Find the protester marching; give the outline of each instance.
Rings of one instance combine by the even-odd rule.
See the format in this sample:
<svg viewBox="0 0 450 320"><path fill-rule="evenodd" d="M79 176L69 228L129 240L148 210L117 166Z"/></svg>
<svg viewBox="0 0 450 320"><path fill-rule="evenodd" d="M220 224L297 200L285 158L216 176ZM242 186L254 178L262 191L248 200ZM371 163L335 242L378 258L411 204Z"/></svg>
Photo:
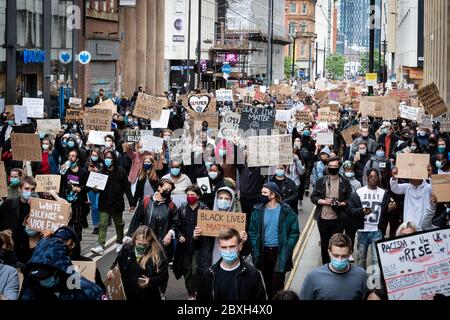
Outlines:
<svg viewBox="0 0 450 320"><path fill-rule="evenodd" d="M393 87L369 97L365 81L329 81L320 79L314 82L286 82L271 86L243 85L210 91L200 90L165 97L148 95L142 87L132 101L123 96L109 99L103 90L85 106L69 105L60 119L48 119L43 115L44 101L27 106L27 115L18 123L19 106L7 106L1 115L0 212L0 300L119 300L142 301L165 300L172 281L182 281L188 300L209 301L308 300L427 299L450 295L449 267L450 227L450 119L446 117L447 108L432 84L419 89ZM300 290L289 292L286 280L290 273L305 272L295 266L295 260L306 240L299 221L309 200L315 205L312 215L318 228L320 242L317 268L306 274ZM96 261L82 255L86 232L97 237L97 245L87 248ZM115 257L107 272L101 272L95 262L111 253ZM114 252L109 251L108 229L113 230Z"/></svg>

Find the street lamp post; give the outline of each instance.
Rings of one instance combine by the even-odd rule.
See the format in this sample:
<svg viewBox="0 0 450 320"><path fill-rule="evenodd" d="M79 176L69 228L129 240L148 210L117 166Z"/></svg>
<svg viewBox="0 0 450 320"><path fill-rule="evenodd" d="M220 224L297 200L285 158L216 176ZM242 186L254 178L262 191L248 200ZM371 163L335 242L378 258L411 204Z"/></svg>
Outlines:
<svg viewBox="0 0 450 320"><path fill-rule="evenodd" d="M296 59L295 58L296 42L296 35L294 31L293 36L293 52L292 57L291 74L291 78L294 78L295 74L295 63Z"/></svg>
<svg viewBox="0 0 450 320"><path fill-rule="evenodd" d="M385 95L386 87L386 78L387 74L386 69L386 61L387 45L387 41L385 40L384 39L382 44L383 52L383 65L382 69L383 75L383 95Z"/></svg>

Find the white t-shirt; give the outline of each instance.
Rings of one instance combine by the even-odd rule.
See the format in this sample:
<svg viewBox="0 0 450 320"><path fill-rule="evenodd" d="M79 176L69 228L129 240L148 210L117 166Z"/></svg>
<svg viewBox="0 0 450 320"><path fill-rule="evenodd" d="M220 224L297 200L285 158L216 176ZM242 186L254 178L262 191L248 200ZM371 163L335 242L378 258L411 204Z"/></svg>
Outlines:
<svg viewBox="0 0 450 320"><path fill-rule="evenodd" d="M356 192L361 200L362 208L372 208L372 213L364 217L364 229L357 230L360 232L369 232L378 231L378 225L380 220L381 212L381 207L385 192L387 192L383 189L378 187L376 190L371 190L366 186L357 190Z"/></svg>

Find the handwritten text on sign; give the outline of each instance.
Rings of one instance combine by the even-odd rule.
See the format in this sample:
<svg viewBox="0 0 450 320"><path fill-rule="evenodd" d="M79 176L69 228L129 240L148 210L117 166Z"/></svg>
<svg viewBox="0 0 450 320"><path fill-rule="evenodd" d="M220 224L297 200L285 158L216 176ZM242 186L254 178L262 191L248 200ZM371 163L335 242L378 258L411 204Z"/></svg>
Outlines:
<svg viewBox="0 0 450 320"><path fill-rule="evenodd" d="M52 191L59 192L61 179L61 175L36 175L35 179L37 184L35 192L48 192Z"/></svg>
<svg viewBox="0 0 450 320"><path fill-rule="evenodd" d="M450 229L444 229L417 234L402 238L379 242L377 244L377 252L381 266L385 281L387 293L390 300L431 300L435 294L442 294L450 297Z"/></svg>
<svg viewBox="0 0 450 320"><path fill-rule="evenodd" d="M197 226L201 228L201 235L204 236L217 237L221 231L229 228L233 228L239 231L245 231L246 214L244 213L229 212L215 211L203 210L199 210L197 220Z"/></svg>
<svg viewBox="0 0 450 320"><path fill-rule="evenodd" d="M164 98L151 96L143 93L139 93L134 110L133 115L140 118L151 120L160 120L163 108L167 105L167 100Z"/></svg>
<svg viewBox="0 0 450 320"><path fill-rule="evenodd" d="M99 131L108 131L111 129L112 115L111 110L107 109L99 109L89 108L85 110L84 117L84 131L89 132L90 130Z"/></svg>
<svg viewBox="0 0 450 320"><path fill-rule="evenodd" d="M67 225L70 219L70 204L66 203L43 199L31 198L30 208L30 213L27 220L27 226L31 229L42 232L49 230L50 231L55 232L59 227Z"/></svg>

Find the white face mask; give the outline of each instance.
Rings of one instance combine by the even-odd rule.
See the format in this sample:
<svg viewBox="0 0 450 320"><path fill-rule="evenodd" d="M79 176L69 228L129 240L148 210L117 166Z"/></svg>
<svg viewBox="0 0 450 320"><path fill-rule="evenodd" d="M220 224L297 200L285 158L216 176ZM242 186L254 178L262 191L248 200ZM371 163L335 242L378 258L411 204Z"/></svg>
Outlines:
<svg viewBox="0 0 450 320"><path fill-rule="evenodd" d="M105 145L107 148L111 148L112 146L112 142L108 141L106 143L105 141Z"/></svg>

